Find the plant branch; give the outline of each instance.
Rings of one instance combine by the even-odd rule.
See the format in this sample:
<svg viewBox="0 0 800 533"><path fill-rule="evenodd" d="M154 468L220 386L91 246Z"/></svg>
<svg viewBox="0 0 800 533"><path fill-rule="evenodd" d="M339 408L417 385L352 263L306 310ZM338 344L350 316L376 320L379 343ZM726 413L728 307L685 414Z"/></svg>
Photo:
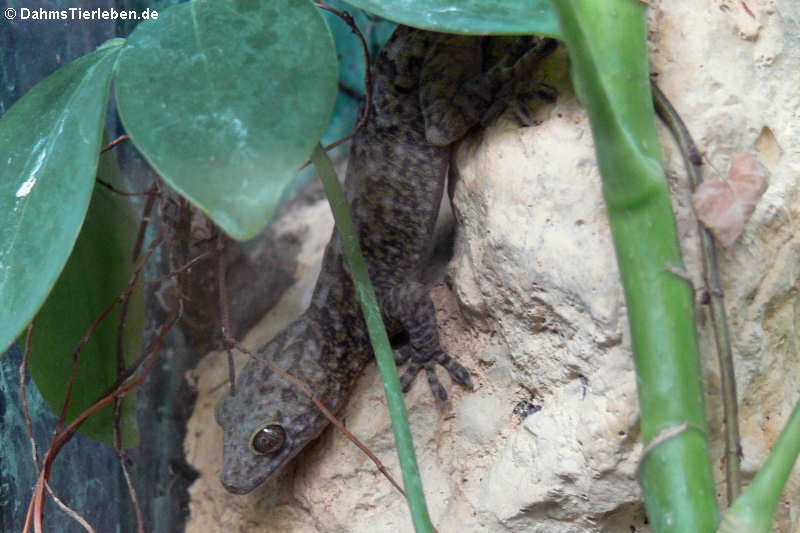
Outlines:
<svg viewBox="0 0 800 533"><path fill-rule="evenodd" d="M718 513L708 444L695 325L694 300L690 284L670 272L669 266L683 267L678 236L661 159L648 76L646 5L628 0L553 0L569 53L574 87L589 116L610 224L628 310L641 416L641 432L646 446L661 435L669 435L644 457L638 472L653 533L710 533L716 529ZM690 431L677 431L682 427L695 428Z"/></svg>
<svg viewBox="0 0 800 533"><path fill-rule="evenodd" d="M711 233L698 220L698 231L701 242L705 288L709 296L710 313L715 340L720 371L722 399L724 414L725 455L726 475L726 491L729 506L741 492L741 473L740 469L741 451L738 422L738 405L731 343L717 258L715 242ZM668 99L655 83L652 83L653 100L656 111L671 131L680 148L689 178L690 187L693 193L702 182L701 166L702 159L688 129Z"/></svg>

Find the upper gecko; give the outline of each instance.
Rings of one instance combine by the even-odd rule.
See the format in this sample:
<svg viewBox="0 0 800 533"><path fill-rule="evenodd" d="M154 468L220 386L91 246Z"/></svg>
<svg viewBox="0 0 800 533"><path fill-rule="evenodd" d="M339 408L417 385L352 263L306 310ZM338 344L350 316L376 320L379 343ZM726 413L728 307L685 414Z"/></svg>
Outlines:
<svg viewBox="0 0 800 533"><path fill-rule="evenodd" d="M441 406L447 402L447 394L433 370L440 363L455 381L472 388L469 372L440 347L434 308L426 287L419 282L421 271L432 244L432 234L454 143L489 115L498 114L495 104L513 84L528 81L533 67L557 45L552 39L460 36L431 32L400 26L386 43L375 65L375 81L370 118L352 141L344 189L389 335L404 333L409 341L396 352L399 362L410 361L400 382L407 391L420 369L425 368L432 392ZM357 377L373 355L354 288L344 263L339 233L334 230L308 310L258 351L258 355L247 363L236 381L235 396L227 394L217 406L216 418L223 431L223 466L220 479L227 490L240 494L248 493L281 469L328 425L328 420L298 388L271 372L259 359L266 359L305 382L333 413L341 410Z"/></svg>

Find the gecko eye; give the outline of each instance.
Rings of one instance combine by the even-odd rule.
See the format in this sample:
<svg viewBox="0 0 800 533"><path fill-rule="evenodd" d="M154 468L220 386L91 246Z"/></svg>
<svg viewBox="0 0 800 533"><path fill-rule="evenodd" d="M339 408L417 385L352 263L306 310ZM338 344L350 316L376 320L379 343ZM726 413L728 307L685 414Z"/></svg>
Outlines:
<svg viewBox="0 0 800 533"><path fill-rule="evenodd" d="M256 455L266 455L274 453L282 448L286 440L286 433L283 427L277 423L270 423L255 431L252 435L250 441L250 449Z"/></svg>

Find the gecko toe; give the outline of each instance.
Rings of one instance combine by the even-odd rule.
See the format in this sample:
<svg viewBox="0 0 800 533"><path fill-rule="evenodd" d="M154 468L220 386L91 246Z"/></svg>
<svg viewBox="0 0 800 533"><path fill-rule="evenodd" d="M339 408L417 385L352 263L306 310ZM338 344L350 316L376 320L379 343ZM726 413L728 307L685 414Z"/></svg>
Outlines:
<svg viewBox="0 0 800 533"><path fill-rule="evenodd" d="M449 409L449 396L445 388L438 379L435 372L435 364L431 361L425 365L426 373L429 386L438 406L440 410L445 410Z"/></svg>
<svg viewBox="0 0 800 533"><path fill-rule="evenodd" d="M409 391L417 375L421 369L422 365L416 361L412 360L408 366L403 374L400 379L401 390L405 393Z"/></svg>
<svg viewBox="0 0 800 533"><path fill-rule="evenodd" d="M471 376L468 370L456 360L443 351L441 351L436 358L437 362L446 369L451 378L471 390L474 390L474 386L471 379Z"/></svg>

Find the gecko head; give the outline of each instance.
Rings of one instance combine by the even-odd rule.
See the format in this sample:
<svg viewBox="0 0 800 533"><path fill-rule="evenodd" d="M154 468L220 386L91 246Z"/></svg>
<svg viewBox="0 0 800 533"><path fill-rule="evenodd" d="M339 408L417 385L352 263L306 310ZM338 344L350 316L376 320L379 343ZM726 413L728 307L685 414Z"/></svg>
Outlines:
<svg viewBox="0 0 800 533"><path fill-rule="evenodd" d="M216 419L223 431L223 463L220 481L228 491L237 494L249 493L264 482L276 476L286 464L323 430L328 421L297 386L271 371L263 361L269 360L293 374L302 368L302 375L295 376L310 383L315 382L315 373L322 371L312 355L319 347L305 325L295 323L258 351L257 355L248 362L237 377L234 396L229 391L216 406Z"/></svg>

